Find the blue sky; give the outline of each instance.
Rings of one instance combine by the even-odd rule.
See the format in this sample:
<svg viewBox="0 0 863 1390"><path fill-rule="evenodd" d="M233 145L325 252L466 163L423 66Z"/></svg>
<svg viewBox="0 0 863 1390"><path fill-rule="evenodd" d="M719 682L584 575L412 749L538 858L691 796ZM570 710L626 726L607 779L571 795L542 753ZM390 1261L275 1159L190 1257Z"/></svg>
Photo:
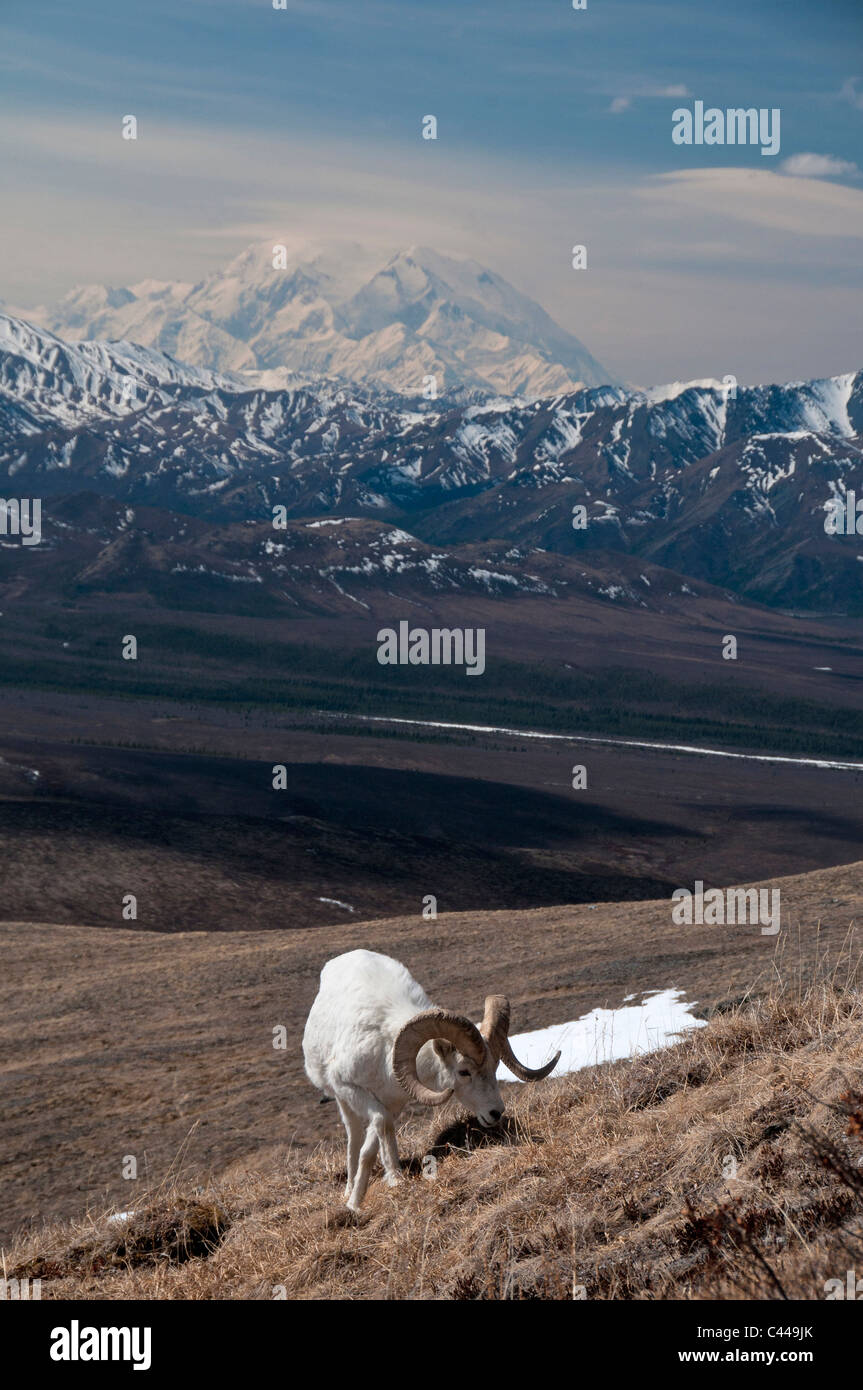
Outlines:
<svg viewBox="0 0 863 1390"><path fill-rule="evenodd" d="M33 304L90 280L122 284L146 278L196 280L254 239L286 234L352 236L389 248L418 242L482 259L536 298L621 376L639 382L730 373L745 381L825 374L861 367L863 196L863 6L856 0L659 3L591 0L582 12L565 0L434 0L287 0L287 10L274 12L271 0L3 0L0 16L0 171L4 196L1 297L13 305ZM781 151L766 159L757 147L680 147L671 142L671 112L699 98L712 105L781 108ZM568 251L576 241L588 245L588 270L573 272ZM120 121L129 112L139 119L139 141L121 141ZM438 117L438 141L420 139L421 117Z"/></svg>

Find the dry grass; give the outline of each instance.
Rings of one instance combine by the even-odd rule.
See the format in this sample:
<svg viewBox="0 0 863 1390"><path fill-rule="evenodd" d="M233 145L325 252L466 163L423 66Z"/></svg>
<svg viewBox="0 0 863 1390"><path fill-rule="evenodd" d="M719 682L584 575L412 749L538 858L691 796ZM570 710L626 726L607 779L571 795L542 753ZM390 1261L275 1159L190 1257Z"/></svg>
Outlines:
<svg viewBox="0 0 863 1390"><path fill-rule="evenodd" d="M270 1172L240 1172L197 1192L174 1170L128 1221L110 1221L105 1213L31 1234L7 1251L5 1274L42 1278L42 1297L216 1299L315 1299L565 1299L579 1286L586 1298L824 1298L824 1281L863 1265L863 1000L853 971L780 984L757 1000L714 1012L708 1024L668 1050L511 1092L508 1131L488 1141L454 1118L443 1135L440 1116L408 1119L400 1137L406 1177L396 1190L374 1181L359 1219L343 1210L344 1152L341 1142L324 1143L303 1160L289 1154ZM425 1177L429 1154L437 1155L436 1177Z"/></svg>

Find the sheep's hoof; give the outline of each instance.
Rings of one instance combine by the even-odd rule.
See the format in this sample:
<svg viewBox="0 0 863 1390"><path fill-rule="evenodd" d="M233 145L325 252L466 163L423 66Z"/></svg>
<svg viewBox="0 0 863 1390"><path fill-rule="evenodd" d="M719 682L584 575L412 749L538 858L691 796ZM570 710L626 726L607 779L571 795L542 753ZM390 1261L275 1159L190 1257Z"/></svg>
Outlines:
<svg viewBox="0 0 863 1390"><path fill-rule="evenodd" d="M356 1225L358 1220L357 1214L346 1207L341 1207L330 1213L326 1219L325 1224L328 1229L338 1229L350 1227Z"/></svg>
<svg viewBox="0 0 863 1390"><path fill-rule="evenodd" d="M400 1186L404 1180L401 1173L392 1172L384 1175L384 1181L387 1186L391 1188Z"/></svg>

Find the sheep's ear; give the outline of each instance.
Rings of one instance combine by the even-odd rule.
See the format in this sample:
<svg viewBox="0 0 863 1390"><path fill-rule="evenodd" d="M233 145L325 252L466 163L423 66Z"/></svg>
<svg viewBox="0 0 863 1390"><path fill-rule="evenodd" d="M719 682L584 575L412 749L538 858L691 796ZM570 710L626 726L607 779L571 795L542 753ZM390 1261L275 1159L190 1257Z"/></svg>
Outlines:
<svg viewBox="0 0 863 1390"><path fill-rule="evenodd" d="M437 1038L433 1040L433 1049L441 1061L445 1063L451 1062L455 1054L456 1050L453 1044L444 1039Z"/></svg>

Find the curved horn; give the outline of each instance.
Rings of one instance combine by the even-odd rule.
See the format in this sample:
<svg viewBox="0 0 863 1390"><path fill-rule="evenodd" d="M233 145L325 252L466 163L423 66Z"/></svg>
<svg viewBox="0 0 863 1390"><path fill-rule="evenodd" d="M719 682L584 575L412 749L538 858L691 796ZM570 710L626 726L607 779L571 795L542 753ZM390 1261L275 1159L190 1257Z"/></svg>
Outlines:
<svg viewBox="0 0 863 1390"><path fill-rule="evenodd" d="M417 1055L421 1047L430 1040L440 1038L447 1040L479 1066L485 1061L485 1044L477 1028L470 1020L443 1009L429 1009L417 1014L405 1024L397 1036L392 1048L392 1064L394 1073L402 1086L413 1099L427 1105L440 1105L452 1096L452 1087L440 1093L427 1087L417 1077Z"/></svg>
<svg viewBox="0 0 863 1390"><path fill-rule="evenodd" d="M517 1060L512 1050L508 1036L510 1021L510 1006L508 998L501 995L491 995L486 998L484 1016L480 1030L496 1060L504 1063L511 1072L522 1081L537 1081L546 1077L552 1072L562 1054L558 1051L553 1059L542 1067L537 1069L528 1068Z"/></svg>
<svg viewBox="0 0 863 1390"><path fill-rule="evenodd" d="M508 998L502 995L491 995L486 997L483 1020L480 1026L480 1030L496 1060L500 1059L504 1043L507 1037L510 1023L510 1004Z"/></svg>

